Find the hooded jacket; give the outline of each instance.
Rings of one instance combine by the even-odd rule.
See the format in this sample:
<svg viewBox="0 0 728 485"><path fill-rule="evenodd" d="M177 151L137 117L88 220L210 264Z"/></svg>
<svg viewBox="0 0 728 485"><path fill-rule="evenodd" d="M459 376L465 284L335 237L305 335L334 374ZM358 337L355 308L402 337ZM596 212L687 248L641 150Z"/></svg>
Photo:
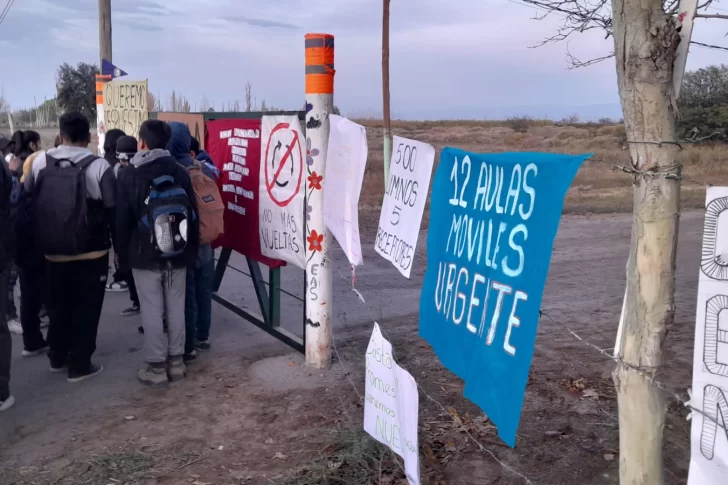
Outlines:
<svg viewBox="0 0 728 485"><path fill-rule="evenodd" d="M167 260L151 257L141 250L139 226L152 182L155 178L166 175L171 176L186 192L193 210L197 211L196 200L190 178L186 172L166 150L156 149L150 151L137 153L131 161L131 165L119 172L116 223L116 234L117 248L120 258L120 270L138 269L157 270L161 269ZM199 222L196 217L188 223L188 237L185 253L178 257L169 260L174 267L194 267L199 244Z"/></svg>
<svg viewBox="0 0 728 485"><path fill-rule="evenodd" d="M188 127L184 124L180 122L169 122L172 134L167 146L168 151L178 164L186 170L190 167L194 166L195 160L190 156L191 148L191 135ZM214 256L211 245L210 244L200 245L195 266L199 268L203 265L210 262ZM206 163L201 163L202 172L216 182L217 178L215 174Z"/></svg>
<svg viewBox="0 0 728 485"><path fill-rule="evenodd" d="M20 190L20 184L17 175L11 172L5 160L0 159L0 272L4 271L9 263L13 260L14 254L14 209L18 201Z"/></svg>
<svg viewBox="0 0 728 485"><path fill-rule="evenodd" d="M89 252L78 255L70 256L46 256L50 261L59 262L99 258L107 254L111 246L110 235L114 224L113 219L116 200L116 183L110 166L104 158L97 158L85 169L87 198L95 204L103 214L93 218L90 222L87 246ZM34 193L36 181L41 173L47 167L47 155L57 160L66 160L74 164L93 154L88 148L64 145L60 145L45 152L39 153L33 161L28 174L24 179L24 186L28 196L35 197Z"/></svg>

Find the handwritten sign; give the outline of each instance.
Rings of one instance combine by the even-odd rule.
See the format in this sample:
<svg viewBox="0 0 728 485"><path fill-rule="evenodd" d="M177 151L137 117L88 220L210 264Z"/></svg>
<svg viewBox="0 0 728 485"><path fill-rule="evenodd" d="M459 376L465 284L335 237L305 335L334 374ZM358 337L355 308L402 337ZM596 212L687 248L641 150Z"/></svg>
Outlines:
<svg viewBox="0 0 728 485"><path fill-rule="evenodd" d="M417 385L413 377L393 360L391 343L384 338L377 323L375 323L366 356L366 373L364 417L364 427L365 431L404 459L407 478L411 485L420 484L418 444L418 406L419 398Z"/></svg>
<svg viewBox="0 0 728 485"><path fill-rule="evenodd" d="M691 407L700 412L693 411L691 434L691 458L688 485L712 485L725 484L728 473L728 368L728 279L728 221L725 216L728 205L728 187L711 187L707 189L702 252L699 277L696 319Z"/></svg>
<svg viewBox="0 0 728 485"><path fill-rule="evenodd" d="M129 136L138 137L141 124L148 119L148 81L117 81L104 83L104 121L106 132L112 129L119 129Z"/></svg>
<svg viewBox="0 0 728 485"><path fill-rule="evenodd" d="M474 154L446 147L441 155L432 190L427 269L421 295L419 330L421 336L429 342L444 365L465 381L465 396L480 406L498 427L500 437L510 446L514 446L535 341L542 295L548 272L553 243L560 219L565 194L578 169L587 156L528 153Z"/></svg>
<svg viewBox="0 0 728 485"><path fill-rule="evenodd" d="M394 265L405 277L409 278L411 271L424 210L435 156L435 149L427 144L394 136L392 160L389 179L383 202L375 245L375 250Z"/></svg>
<svg viewBox="0 0 728 485"><path fill-rule="evenodd" d="M218 183L226 210L224 214L225 232L215 245L232 249L242 254L274 268L284 265L283 261L268 258L262 255L258 235L260 150L261 142L261 120L241 119L224 119L213 121L208 121L205 128L208 151L221 174Z"/></svg>
<svg viewBox="0 0 728 485"><path fill-rule="evenodd" d="M366 133L366 128L340 116L330 115L330 132L325 176L326 184L324 192L324 222L343 249L350 263L355 266L363 264L358 221L358 205L368 153ZM314 179L309 184L316 183Z"/></svg>
<svg viewBox="0 0 728 485"><path fill-rule="evenodd" d="M304 205L305 200L303 171L304 173L305 139L298 118L294 116L263 116L262 122L260 154L261 166L259 177L259 187L260 199L259 212L260 242L262 254L270 258L283 260L304 269L305 265Z"/></svg>

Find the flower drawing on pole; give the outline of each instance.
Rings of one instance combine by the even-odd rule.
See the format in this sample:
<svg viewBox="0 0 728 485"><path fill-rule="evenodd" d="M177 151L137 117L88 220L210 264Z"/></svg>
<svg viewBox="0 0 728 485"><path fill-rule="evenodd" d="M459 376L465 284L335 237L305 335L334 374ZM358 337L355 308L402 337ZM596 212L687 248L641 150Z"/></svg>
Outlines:
<svg viewBox="0 0 728 485"><path fill-rule="evenodd" d="M311 138L306 138L306 158L307 164L309 168L309 174L310 172L310 168L314 163L313 157L316 157L320 154L319 149L315 148L312 149L311 146L312 145Z"/></svg>
<svg viewBox="0 0 728 485"><path fill-rule="evenodd" d="M324 176L318 175L315 171L308 177L309 189L316 190L321 190L321 184L323 177Z"/></svg>
<svg viewBox="0 0 728 485"><path fill-rule="evenodd" d="M312 230L310 235L307 238L309 245L308 249L311 251L318 252L322 251L322 244L324 236L323 234L319 234L316 230Z"/></svg>

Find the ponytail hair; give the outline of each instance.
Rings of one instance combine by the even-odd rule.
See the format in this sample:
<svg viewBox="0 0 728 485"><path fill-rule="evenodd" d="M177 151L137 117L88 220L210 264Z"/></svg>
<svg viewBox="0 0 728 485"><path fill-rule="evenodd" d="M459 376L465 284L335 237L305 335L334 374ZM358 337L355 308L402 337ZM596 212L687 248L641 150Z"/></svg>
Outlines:
<svg viewBox="0 0 728 485"><path fill-rule="evenodd" d="M35 151L30 145L34 143L36 147L40 144L41 140L40 134L35 131L22 131L18 130L13 134L12 139L14 145L13 152L14 155L24 161L29 155Z"/></svg>

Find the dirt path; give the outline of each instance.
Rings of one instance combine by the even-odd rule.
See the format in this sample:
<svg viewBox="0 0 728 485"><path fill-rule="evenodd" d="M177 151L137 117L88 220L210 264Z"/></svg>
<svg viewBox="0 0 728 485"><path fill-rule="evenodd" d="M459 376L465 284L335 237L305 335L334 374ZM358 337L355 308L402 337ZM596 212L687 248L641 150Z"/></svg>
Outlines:
<svg viewBox="0 0 728 485"><path fill-rule="evenodd" d="M125 295L108 295L96 355L108 367L103 376L74 387L47 372L46 360L13 358L13 387L18 407L0 417L0 474L3 484L245 484L404 483L391 456L361 433L362 407L352 385L363 391L363 358L373 316L393 340L399 361L446 411L423 394L420 398L420 438L424 484L516 484L525 482L504 469L474 444L465 431L536 484L616 484L619 457L615 399L610 376L613 363L574 338L566 327L604 348L613 347L624 288L624 273L629 241L630 219L626 216L568 217L562 219L542 307L548 316L541 321L516 450L502 446L493 427L462 395L462 383L441 367L428 345L417 336L417 313L425 260L414 268L411 282L405 280L372 250L373 237L364 238L365 266L357 271L357 286L368 302L364 307L351 290L350 276L341 250L333 251L335 282L335 336L340 360L329 372L315 372L300 366L300 358L263 333L218 306L214 308L213 351L192 368L190 378L164 391L144 390L135 380L142 340L136 332L137 320L116 317L127 302ZM668 338L668 365L662 380L675 390L689 387L702 215L690 213L683 215L678 260L677 320ZM689 429L684 410L672 403L665 443L669 484L684 484L689 460ZM229 273L220 292L251 306L255 299L246 277ZM284 297L283 325L300 333L301 306ZM300 296L303 290L302 273L285 269L282 286ZM14 351L18 357L21 343L16 339Z"/></svg>

